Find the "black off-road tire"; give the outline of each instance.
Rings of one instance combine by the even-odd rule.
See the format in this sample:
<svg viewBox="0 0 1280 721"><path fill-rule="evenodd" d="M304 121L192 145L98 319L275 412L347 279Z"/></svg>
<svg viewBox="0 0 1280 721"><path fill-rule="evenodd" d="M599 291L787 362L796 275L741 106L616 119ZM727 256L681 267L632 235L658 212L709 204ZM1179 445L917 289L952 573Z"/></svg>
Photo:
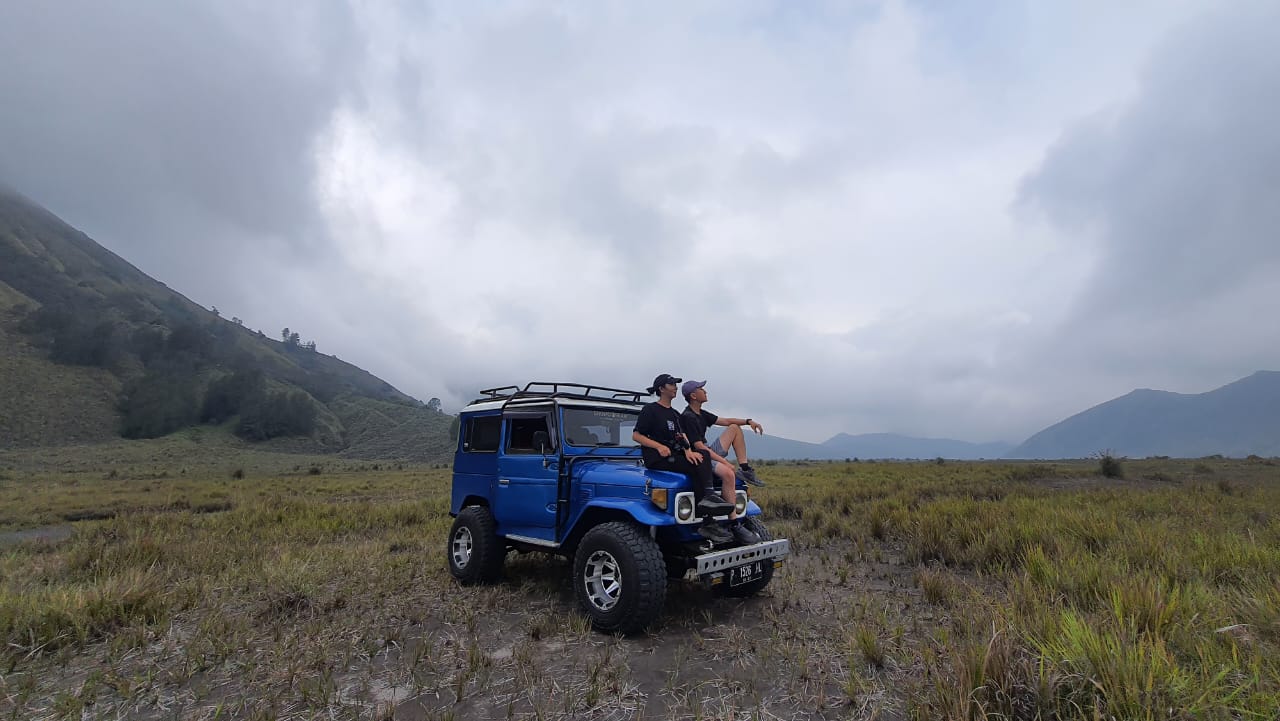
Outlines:
<svg viewBox="0 0 1280 721"><path fill-rule="evenodd" d="M611 633L628 634L641 631L661 613L664 604L667 584L667 568L660 548L643 527L631 522L613 521L594 527L583 536L575 554L573 580L577 599L597 630Z"/></svg>
<svg viewBox="0 0 1280 721"><path fill-rule="evenodd" d="M721 596L736 598L744 598L756 595L768 585L773 577L774 570L773 559L768 559L765 564L761 578L739 586L729 587L726 582L715 587ZM742 521L744 526L755 533L763 541L771 541L773 537L764 524L756 517L749 517Z"/></svg>
<svg viewBox="0 0 1280 721"><path fill-rule="evenodd" d="M446 554L451 574L464 585L486 584L498 581L501 577L506 551L505 542L496 535L496 523L489 509L482 506L469 506L459 513L450 530L446 547Z"/></svg>

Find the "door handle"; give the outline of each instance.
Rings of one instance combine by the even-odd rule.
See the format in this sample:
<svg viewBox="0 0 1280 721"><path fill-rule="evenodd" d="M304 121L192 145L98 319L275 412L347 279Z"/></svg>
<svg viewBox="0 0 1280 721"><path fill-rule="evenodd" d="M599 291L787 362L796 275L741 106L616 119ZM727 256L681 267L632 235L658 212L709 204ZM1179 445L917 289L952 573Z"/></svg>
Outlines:
<svg viewBox="0 0 1280 721"><path fill-rule="evenodd" d="M499 479L498 484L503 487L509 486L511 480L507 479Z"/></svg>

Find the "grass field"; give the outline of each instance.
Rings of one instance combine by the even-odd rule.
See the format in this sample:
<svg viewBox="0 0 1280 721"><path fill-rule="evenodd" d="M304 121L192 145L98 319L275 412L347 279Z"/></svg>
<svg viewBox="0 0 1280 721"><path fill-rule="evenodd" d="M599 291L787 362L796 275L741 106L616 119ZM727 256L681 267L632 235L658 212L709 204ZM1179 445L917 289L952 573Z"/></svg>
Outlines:
<svg viewBox="0 0 1280 721"><path fill-rule="evenodd" d="M755 492L773 533L793 539L794 556L760 598L731 601L692 585L672 588L665 613L646 636L622 639L594 633L575 607L567 562L539 554L508 557L506 582L489 588L459 588L446 573L443 548L448 526L449 471L249 451L182 436L161 441L0 455L0 506L9 539L0 550L0 718L548 718L1275 719L1280 707L1280 465L1272 460L1125 461L1125 480L1097 476L1097 464L861 463L767 465L760 470L770 486ZM16 540L13 532L51 524L71 531L54 541Z"/></svg>

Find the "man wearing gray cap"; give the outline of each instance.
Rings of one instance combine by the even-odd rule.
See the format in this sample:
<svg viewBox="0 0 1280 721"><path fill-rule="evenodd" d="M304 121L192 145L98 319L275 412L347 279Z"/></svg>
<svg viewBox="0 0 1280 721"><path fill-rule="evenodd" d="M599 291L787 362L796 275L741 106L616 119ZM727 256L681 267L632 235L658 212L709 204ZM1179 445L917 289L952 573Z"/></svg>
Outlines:
<svg viewBox="0 0 1280 721"><path fill-rule="evenodd" d="M739 465L738 474L749 484L759 486L765 485L756 475L750 464L746 450L745 435L741 429L744 425L759 434L763 433L762 426L751 418L733 418L717 416L702 408L708 397L705 389L706 381L684 381L681 391L688 405L682 416L682 424L696 448L706 448L715 463L712 470L718 470L716 466L723 464L732 475L732 466L725 457L732 448ZM706 430L713 425L727 427L717 439L707 444L705 438Z"/></svg>
<svg viewBox="0 0 1280 721"><path fill-rule="evenodd" d="M694 448L704 453L711 459L713 475L720 480L725 498L733 498L736 494L736 479L732 464L724 457L732 447L740 467L738 472L746 482L760 486L764 485L756 476L746 456L745 439L740 427L746 425L761 435L762 427L752 419L721 417L707 411L702 407L707 398L705 389L706 381L689 380L683 383L681 390L688 406L681 416L681 424ZM754 532L742 524L736 513L730 513L730 530L738 541L745 544L753 544L761 540ZM726 430L709 445L706 440L706 429L713 425L725 426Z"/></svg>

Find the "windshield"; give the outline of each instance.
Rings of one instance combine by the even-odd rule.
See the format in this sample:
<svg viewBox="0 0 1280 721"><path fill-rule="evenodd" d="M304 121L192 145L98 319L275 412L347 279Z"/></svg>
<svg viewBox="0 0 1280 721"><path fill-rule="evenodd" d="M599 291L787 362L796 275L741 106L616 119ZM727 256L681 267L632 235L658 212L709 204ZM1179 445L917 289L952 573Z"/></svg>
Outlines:
<svg viewBox="0 0 1280 721"><path fill-rule="evenodd" d="M637 447L631 436L638 416L638 412L580 408L563 408L563 431L566 442L571 445L582 447Z"/></svg>

